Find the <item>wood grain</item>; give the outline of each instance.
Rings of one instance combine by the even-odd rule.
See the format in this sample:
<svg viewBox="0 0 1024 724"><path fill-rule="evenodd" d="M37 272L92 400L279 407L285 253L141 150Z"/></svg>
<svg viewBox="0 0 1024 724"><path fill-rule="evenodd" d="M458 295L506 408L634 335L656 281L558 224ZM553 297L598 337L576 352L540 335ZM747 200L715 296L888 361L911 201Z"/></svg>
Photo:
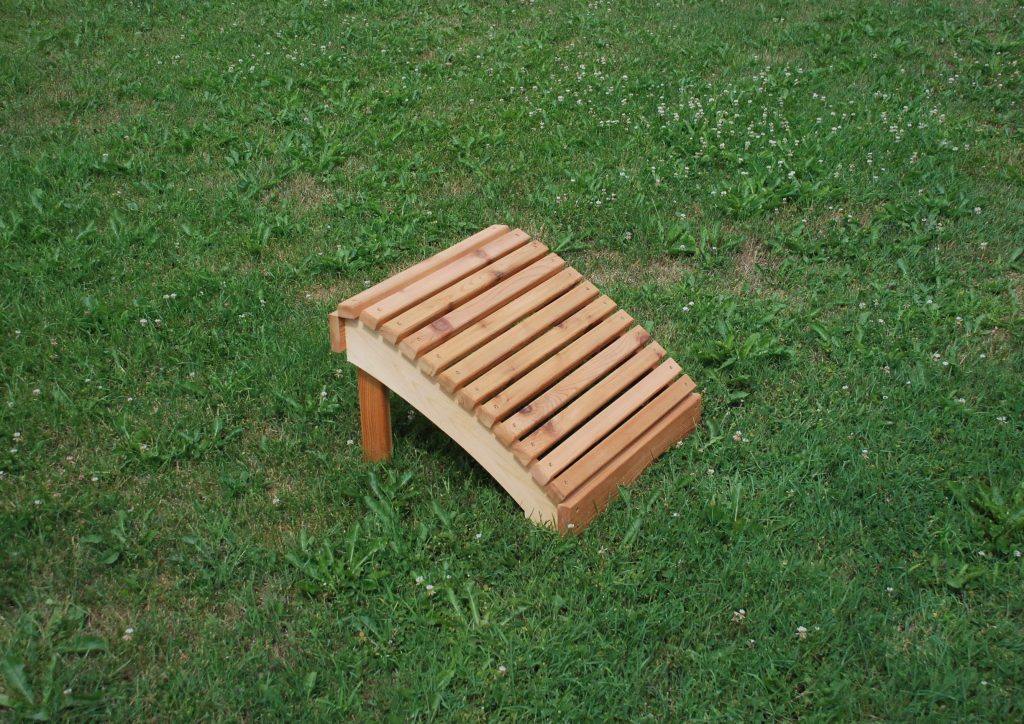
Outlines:
<svg viewBox="0 0 1024 724"><path fill-rule="evenodd" d="M446 288L386 322L380 328L382 335L393 344L428 324L489 288L508 276L528 267L547 253L547 248L539 242L533 241L490 264L481 270Z"/></svg>
<svg viewBox="0 0 1024 724"><path fill-rule="evenodd" d="M328 314L328 320L329 336L331 351L335 353L339 353L344 352L346 347L344 331L344 320L337 311L333 311Z"/></svg>
<svg viewBox="0 0 1024 724"><path fill-rule="evenodd" d="M457 405L452 398L435 385L429 383L421 372L377 333L356 320L347 320L346 335L349 341L348 360L360 369L373 371L373 375L422 414L464 449L505 489L522 509L527 517L539 524L554 525L556 507L533 482L529 475L497 440L475 420L474 416Z"/></svg>
<svg viewBox="0 0 1024 724"><path fill-rule="evenodd" d="M614 303L609 297L600 297L565 320L552 327L538 338L492 368L457 393L457 399L464 408L470 409L499 393L515 380L567 345L612 313L615 307Z"/></svg>
<svg viewBox="0 0 1024 724"><path fill-rule="evenodd" d="M477 418L487 427L506 417L527 401L556 382L590 356L619 336L633 321L629 315L620 310L572 343L557 352L548 359L477 408Z"/></svg>
<svg viewBox="0 0 1024 724"><path fill-rule="evenodd" d="M449 262L505 233L510 229L507 225L497 224L488 227L458 243L407 269L394 275L340 303L336 311L345 319L355 319L363 309L378 300L438 269Z"/></svg>
<svg viewBox="0 0 1024 724"><path fill-rule="evenodd" d="M389 395L388 388L362 368L357 373L361 434L364 460L374 462L390 458L392 451L392 438Z"/></svg>
<svg viewBox="0 0 1024 724"><path fill-rule="evenodd" d="M454 284L525 244L529 239L529 235L518 229L502 235L496 239L469 251L446 265L369 306L360 313L359 319L375 330L384 322L405 311L434 294Z"/></svg>
<svg viewBox="0 0 1024 724"><path fill-rule="evenodd" d="M507 446L542 423L618 365L650 339L650 334L641 327L636 327L599 352L573 372L532 400L504 422L494 427L494 434Z"/></svg>
<svg viewBox="0 0 1024 724"><path fill-rule="evenodd" d="M672 359L665 361L635 384L530 467L531 474L538 483L545 484L574 461L595 445L671 382L681 372L678 364Z"/></svg>
<svg viewBox="0 0 1024 724"><path fill-rule="evenodd" d="M658 343L653 343L637 353L628 361L591 388L559 413L521 441L513 443L513 453L521 464L526 466L569 434L642 376L656 366L666 353Z"/></svg>
<svg viewBox="0 0 1024 724"><path fill-rule="evenodd" d="M438 379L440 386L450 393L454 392L505 359L511 356L542 334L577 312L598 295L598 289L588 282L584 282L548 304L538 311L470 354L443 372Z"/></svg>
<svg viewBox="0 0 1024 724"><path fill-rule="evenodd" d="M629 444L623 453L598 474L593 477L569 498L558 506L558 529L563 532L581 532L618 494L619 487L633 482L657 458L693 430L700 420L701 410L701 396L693 393L663 417L659 422Z"/></svg>
<svg viewBox="0 0 1024 724"><path fill-rule="evenodd" d="M492 287L484 294L477 296L402 340L399 344L400 351L412 360L433 348L513 299L553 276L565 266L565 261L555 254L550 254L526 268Z"/></svg>
<svg viewBox="0 0 1024 724"><path fill-rule="evenodd" d="M461 358L478 349L527 316L567 291L581 279L580 273L573 268L566 268L551 278L509 302L488 316L447 340L421 357L417 365L429 375L435 375Z"/></svg>
<svg viewBox="0 0 1024 724"><path fill-rule="evenodd" d="M693 392L695 386L688 376L683 376L661 393L650 403L630 418L627 423L610 435L601 444L579 460L546 487L545 492L555 501L562 501L585 482L606 467L635 440L642 436L645 431Z"/></svg>

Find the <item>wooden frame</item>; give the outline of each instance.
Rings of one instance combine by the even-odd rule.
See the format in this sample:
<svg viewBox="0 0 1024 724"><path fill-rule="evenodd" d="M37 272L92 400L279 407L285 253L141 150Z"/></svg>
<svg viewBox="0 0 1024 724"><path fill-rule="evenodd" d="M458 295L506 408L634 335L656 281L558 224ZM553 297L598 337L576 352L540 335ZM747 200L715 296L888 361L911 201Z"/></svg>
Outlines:
<svg viewBox="0 0 1024 724"><path fill-rule="evenodd" d="M693 383L643 328L560 258L524 232L496 224L339 304L329 316L331 350L346 353L357 368L364 458L373 461L389 458L392 444L388 389L399 395L455 440L512 496L531 520L566 531L581 530L614 498L620 485L632 483L653 460L698 425L702 403Z"/></svg>

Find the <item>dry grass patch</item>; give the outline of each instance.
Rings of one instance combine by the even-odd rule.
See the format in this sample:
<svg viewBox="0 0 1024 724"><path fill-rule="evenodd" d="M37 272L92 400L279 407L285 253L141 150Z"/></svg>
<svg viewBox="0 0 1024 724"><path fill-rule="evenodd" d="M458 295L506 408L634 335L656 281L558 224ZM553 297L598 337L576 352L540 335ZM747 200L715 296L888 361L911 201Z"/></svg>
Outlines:
<svg viewBox="0 0 1024 724"><path fill-rule="evenodd" d="M301 172L289 177L272 189L268 190L264 195L262 199L264 203L275 202L289 205L305 211L311 210L334 201L335 197L333 191L315 178L312 174Z"/></svg>
<svg viewBox="0 0 1024 724"><path fill-rule="evenodd" d="M681 281L685 275L693 271L693 267L684 260L676 257L664 257L643 259L631 258L620 252L609 250L598 250L589 253L577 266L584 276L600 288L620 284L670 286Z"/></svg>

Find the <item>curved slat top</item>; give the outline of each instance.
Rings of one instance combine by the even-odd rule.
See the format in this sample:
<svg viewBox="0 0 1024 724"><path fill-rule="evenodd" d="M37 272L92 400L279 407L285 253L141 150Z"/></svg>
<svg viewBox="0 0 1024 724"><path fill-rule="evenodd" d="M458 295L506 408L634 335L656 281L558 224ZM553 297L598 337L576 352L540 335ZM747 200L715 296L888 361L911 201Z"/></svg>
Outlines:
<svg viewBox="0 0 1024 724"><path fill-rule="evenodd" d="M694 384L656 341L626 313L556 254L522 230L496 224L339 304L335 314L368 332L357 335L361 345L387 345L391 350L390 364L407 364L413 384L432 385L438 391L426 396L445 407L430 416L444 429L446 419L457 425L481 426L511 463L495 465L491 450L488 470L518 470L539 498L557 507L557 523L563 530L588 523L615 493L617 485L630 482L662 451L692 430L700 416L700 398ZM361 360L374 358L364 352L356 356ZM465 446L479 460L481 452ZM458 440L477 439L460 433Z"/></svg>

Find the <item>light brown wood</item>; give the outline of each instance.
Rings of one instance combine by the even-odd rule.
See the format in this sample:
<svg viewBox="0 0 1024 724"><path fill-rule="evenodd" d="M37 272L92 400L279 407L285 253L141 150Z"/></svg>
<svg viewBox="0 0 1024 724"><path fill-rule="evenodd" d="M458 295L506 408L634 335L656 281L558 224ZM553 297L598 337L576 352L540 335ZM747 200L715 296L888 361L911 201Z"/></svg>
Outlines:
<svg viewBox="0 0 1024 724"><path fill-rule="evenodd" d="M388 388L362 368L357 373L361 434L364 460L374 462L390 458L392 451L392 438L390 408Z"/></svg>
<svg viewBox="0 0 1024 724"><path fill-rule="evenodd" d="M589 481L558 507L558 529L563 532L579 532L618 495L619 486L631 483L661 454L692 431L700 420L701 408L701 396L693 393L652 427L628 446L621 456Z"/></svg>
<svg viewBox="0 0 1024 724"><path fill-rule="evenodd" d="M431 324L441 316L493 286L498 281L529 266L546 254L547 250L543 244L534 241L499 259L477 272L435 294L383 324L380 328L382 335L393 344L427 324Z"/></svg>
<svg viewBox="0 0 1024 724"><path fill-rule="evenodd" d="M329 339L332 352L337 353L345 352L344 319L335 311L331 311L328 315Z"/></svg>
<svg viewBox="0 0 1024 724"><path fill-rule="evenodd" d="M463 254L480 246L503 234L509 230L508 225L498 224L489 227L413 266L379 283L340 303L337 310L342 317L348 319L356 318L363 309L378 300L432 272Z"/></svg>
<svg viewBox="0 0 1024 724"><path fill-rule="evenodd" d="M551 278L501 307L483 319L449 339L420 358L417 366L429 375L434 375L461 358L478 349L513 325L565 292L581 279L580 272L567 267Z"/></svg>
<svg viewBox="0 0 1024 724"><path fill-rule="evenodd" d="M347 320L346 333L349 342L348 361L361 369L372 369L375 377L435 424L471 455L516 501L528 518L540 524L555 525L556 507L533 482L527 471L517 464L507 449L476 421L472 414L459 407L452 398L435 385L429 384L414 364L405 358L376 332L355 320Z"/></svg>
<svg viewBox="0 0 1024 724"><path fill-rule="evenodd" d="M399 344L400 351L412 360L416 358L482 318L517 296L522 294L556 274L565 266L565 261L555 254L549 254L528 267L492 287L483 293L405 338Z"/></svg>
<svg viewBox="0 0 1024 724"><path fill-rule="evenodd" d="M457 399L464 408L469 409L492 397L554 353L563 348L612 313L616 306L609 297L600 297L565 320L552 327L542 335L457 392Z"/></svg>
<svg viewBox="0 0 1024 724"><path fill-rule="evenodd" d="M670 383L681 370L675 360L666 360L620 396L530 467L531 474L538 483L545 484L605 437L645 403Z"/></svg>
<svg viewBox="0 0 1024 724"><path fill-rule="evenodd" d="M615 397L658 364L666 352L659 344L653 343L638 352L628 361L588 390L571 404L521 441L514 443L512 449L517 461L526 466L569 434Z"/></svg>
<svg viewBox="0 0 1024 724"><path fill-rule="evenodd" d="M628 314L620 310L572 343L557 352L548 359L477 408L477 417L485 426L490 427L496 422L505 418L526 402L557 381L623 332L634 321Z"/></svg>
<svg viewBox="0 0 1024 724"><path fill-rule="evenodd" d="M504 234L493 240L460 256L446 265L369 306L360 313L359 319L375 330L384 322L405 311L436 293L454 284L525 244L529 239L529 235L518 229Z"/></svg>
<svg viewBox="0 0 1024 724"><path fill-rule="evenodd" d="M504 422L494 428L495 435L506 445L511 445L514 441L539 425L601 378L649 340L651 335L641 327L636 327L599 352L573 372L531 401Z"/></svg>
<svg viewBox="0 0 1024 724"><path fill-rule="evenodd" d="M378 461L391 455L389 389L402 397L461 445L516 501L530 519L565 531L582 529L616 494L618 485L631 483L656 456L692 430L700 415L700 400L689 377L677 378L681 370L630 316L538 241L530 241L525 232L495 225L342 303L329 316L331 350L347 352L349 361L358 368L361 428L365 458Z"/></svg>
<svg viewBox="0 0 1024 724"><path fill-rule="evenodd" d="M600 445L589 452L547 485L545 492L556 502L562 501L585 482L596 475L607 466L650 427L665 416L694 391L694 383L685 374L657 396L653 400L631 416L627 422L602 441Z"/></svg>
<svg viewBox="0 0 1024 724"><path fill-rule="evenodd" d="M483 346L443 372L438 379L440 386L451 394L498 363L508 358L542 334L577 312L598 295L598 289L588 282L584 282L548 304L534 314ZM612 302L609 313L615 308Z"/></svg>

